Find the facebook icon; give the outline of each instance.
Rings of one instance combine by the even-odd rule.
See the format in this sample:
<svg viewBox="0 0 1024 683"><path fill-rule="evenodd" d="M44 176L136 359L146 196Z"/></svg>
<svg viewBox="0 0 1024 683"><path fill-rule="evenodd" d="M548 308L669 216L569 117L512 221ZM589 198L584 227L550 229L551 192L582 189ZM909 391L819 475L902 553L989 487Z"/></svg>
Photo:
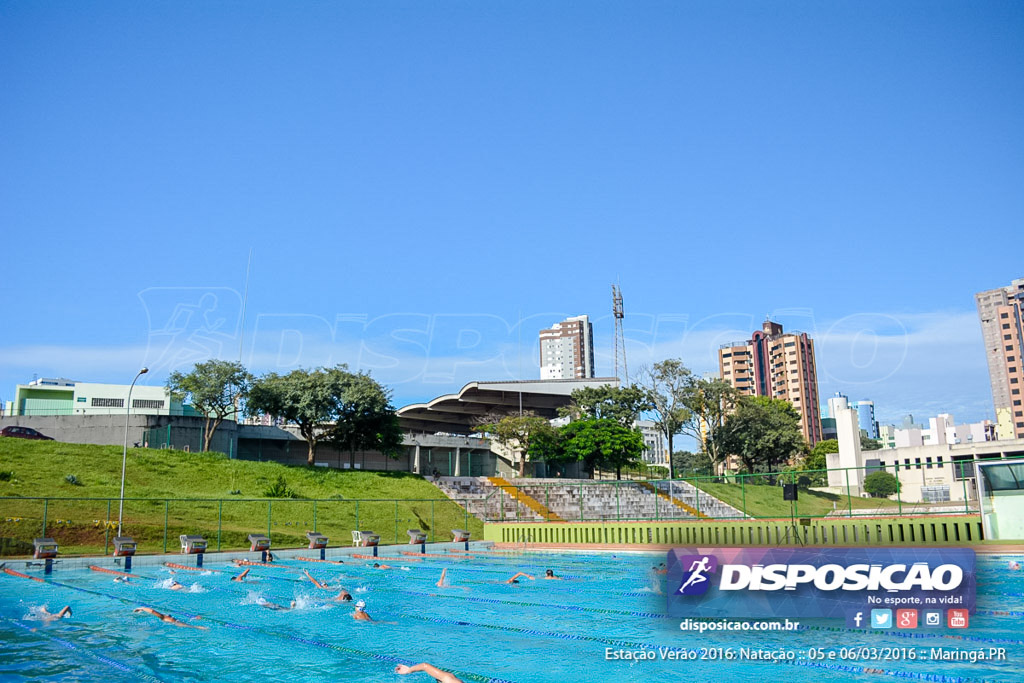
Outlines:
<svg viewBox="0 0 1024 683"><path fill-rule="evenodd" d="M846 615L846 624L848 628L864 628L864 624L865 620L864 611L857 611L855 612L848 612Z"/></svg>

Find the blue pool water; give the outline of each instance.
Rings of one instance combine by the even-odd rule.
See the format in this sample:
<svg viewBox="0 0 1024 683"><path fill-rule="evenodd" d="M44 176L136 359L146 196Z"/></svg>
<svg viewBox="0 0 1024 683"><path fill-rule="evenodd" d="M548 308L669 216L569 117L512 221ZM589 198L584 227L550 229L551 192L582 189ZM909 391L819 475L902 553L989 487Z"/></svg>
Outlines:
<svg viewBox="0 0 1024 683"><path fill-rule="evenodd" d="M525 552L512 554L478 554L472 559L429 557L420 562L394 562L409 569L374 570L367 561L348 559L341 565L285 560L275 567L253 566L246 584L228 580L240 570L224 565L208 565L214 572L172 574L187 590L170 590L170 570L163 567L136 567L141 578L127 584L114 582L113 576L87 571L56 571L45 584L0 573L0 680L122 680L211 681L264 679L288 681L349 680L375 681L430 680L425 674L405 677L392 673L396 664L426 661L456 672L464 681L678 681L891 679L1020 681L1024 664L1024 572L1007 571L1007 557L978 557L978 610L966 631L851 631L836 621L803 621L809 628L796 632L694 634L680 631L678 619L664 618L665 600L651 567L665 556ZM811 661L803 655L811 648L971 649L1006 647L1006 661L939 663L919 660ZM791 664L766 661L607 661L606 648L640 651L648 647L792 650L799 656ZM336 591L319 590L302 575L303 570L364 600L376 624L352 620L352 603L333 602ZM210 630L180 628L131 611L143 605ZM73 608L73 617L45 624L36 617L41 606L54 613L66 604ZM519 570L538 578L510 586L501 582ZM295 610L277 611L260 606L263 600L284 606L295 600ZM546 567L567 578L563 581L541 580ZM447 568L450 587L436 587L442 568Z"/></svg>

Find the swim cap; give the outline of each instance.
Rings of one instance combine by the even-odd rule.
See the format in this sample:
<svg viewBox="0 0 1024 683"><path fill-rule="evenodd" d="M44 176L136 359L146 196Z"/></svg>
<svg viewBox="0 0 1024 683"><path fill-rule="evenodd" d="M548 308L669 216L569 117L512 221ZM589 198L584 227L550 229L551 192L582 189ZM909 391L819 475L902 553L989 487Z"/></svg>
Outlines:
<svg viewBox="0 0 1024 683"><path fill-rule="evenodd" d="M365 601L361 600L360 599L357 603L356 601L355 607L359 610L360 610L364 609L366 605Z"/></svg>

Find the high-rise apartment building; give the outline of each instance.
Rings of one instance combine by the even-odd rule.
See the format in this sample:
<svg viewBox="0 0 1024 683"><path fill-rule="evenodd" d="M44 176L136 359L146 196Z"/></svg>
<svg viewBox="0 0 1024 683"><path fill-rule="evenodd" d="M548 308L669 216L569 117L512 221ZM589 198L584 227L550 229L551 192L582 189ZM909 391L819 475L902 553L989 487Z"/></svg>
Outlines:
<svg viewBox="0 0 1024 683"><path fill-rule="evenodd" d="M982 328L995 410L997 435L999 439L1024 438L1024 361L1024 333L1021 328L1024 315L1024 278L1013 280L1010 286L980 292L975 296Z"/></svg>
<svg viewBox="0 0 1024 683"><path fill-rule="evenodd" d="M813 340L805 333L784 333L782 325L771 321L765 321L761 330L753 333L750 340L723 345L719 351L720 376L744 395L761 396L783 399L792 404L801 417L801 428L806 439L812 446L822 439L822 433Z"/></svg>
<svg viewBox="0 0 1024 683"><path fill-rule="evenodd" d="M540 359L541 379L576 379L591 378L595 376L595 369L593 349L593 328L587 315L583 315L568 318L562 322L556 323L551 328L540 331Z"/></svg>

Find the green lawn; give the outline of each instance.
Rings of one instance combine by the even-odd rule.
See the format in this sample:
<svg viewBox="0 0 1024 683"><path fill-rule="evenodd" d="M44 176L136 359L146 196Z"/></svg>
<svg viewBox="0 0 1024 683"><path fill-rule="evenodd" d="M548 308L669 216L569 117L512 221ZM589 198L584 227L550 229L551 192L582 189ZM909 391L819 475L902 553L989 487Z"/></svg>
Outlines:
<svg viewBox="0 0 1024 683"><path fill-rule="evenodd" d="M132 448L128 454L123 532L136 538L142 552L176 551L181 533L203 534L213 549L239 549L247 546L246 534L269 532L275 547L305 546L305 531L314 529L331 537L330 545L348 545L354 528L381 533L381 543L406 542L406 529L421 528L432 532L431 540L449 540L451 528L469 528L475 538L482 538L482 523L419 476L403 472L344 471L227 459L224 455ZM122 455L121 447L30 441L0 437L0 554L26 554L32 538L44 533L59 540L62 554L101 553L114 533L103 526L110 519L117 521ZM282 474L297 498L265 498L265 492ZM81 484L68 483L66 476L73 475ZM2 480L3 472L13 472L9 480Z"/></svg>
<svg viewBox="0 0 1024 683"><path fill-rule="evenodd" d="M783 499L783 490L781 486L752 485L743 485L731 483L717 483L701 480L690 481L699 488L749 515L760 518L783 518L791 516L791 503ZM801 487L795 506L795 514L799 516L824 516L834 511L863 508L893 507L893 514L898 510L898 503L887 499L851 497L807 490Z"/></svg>

